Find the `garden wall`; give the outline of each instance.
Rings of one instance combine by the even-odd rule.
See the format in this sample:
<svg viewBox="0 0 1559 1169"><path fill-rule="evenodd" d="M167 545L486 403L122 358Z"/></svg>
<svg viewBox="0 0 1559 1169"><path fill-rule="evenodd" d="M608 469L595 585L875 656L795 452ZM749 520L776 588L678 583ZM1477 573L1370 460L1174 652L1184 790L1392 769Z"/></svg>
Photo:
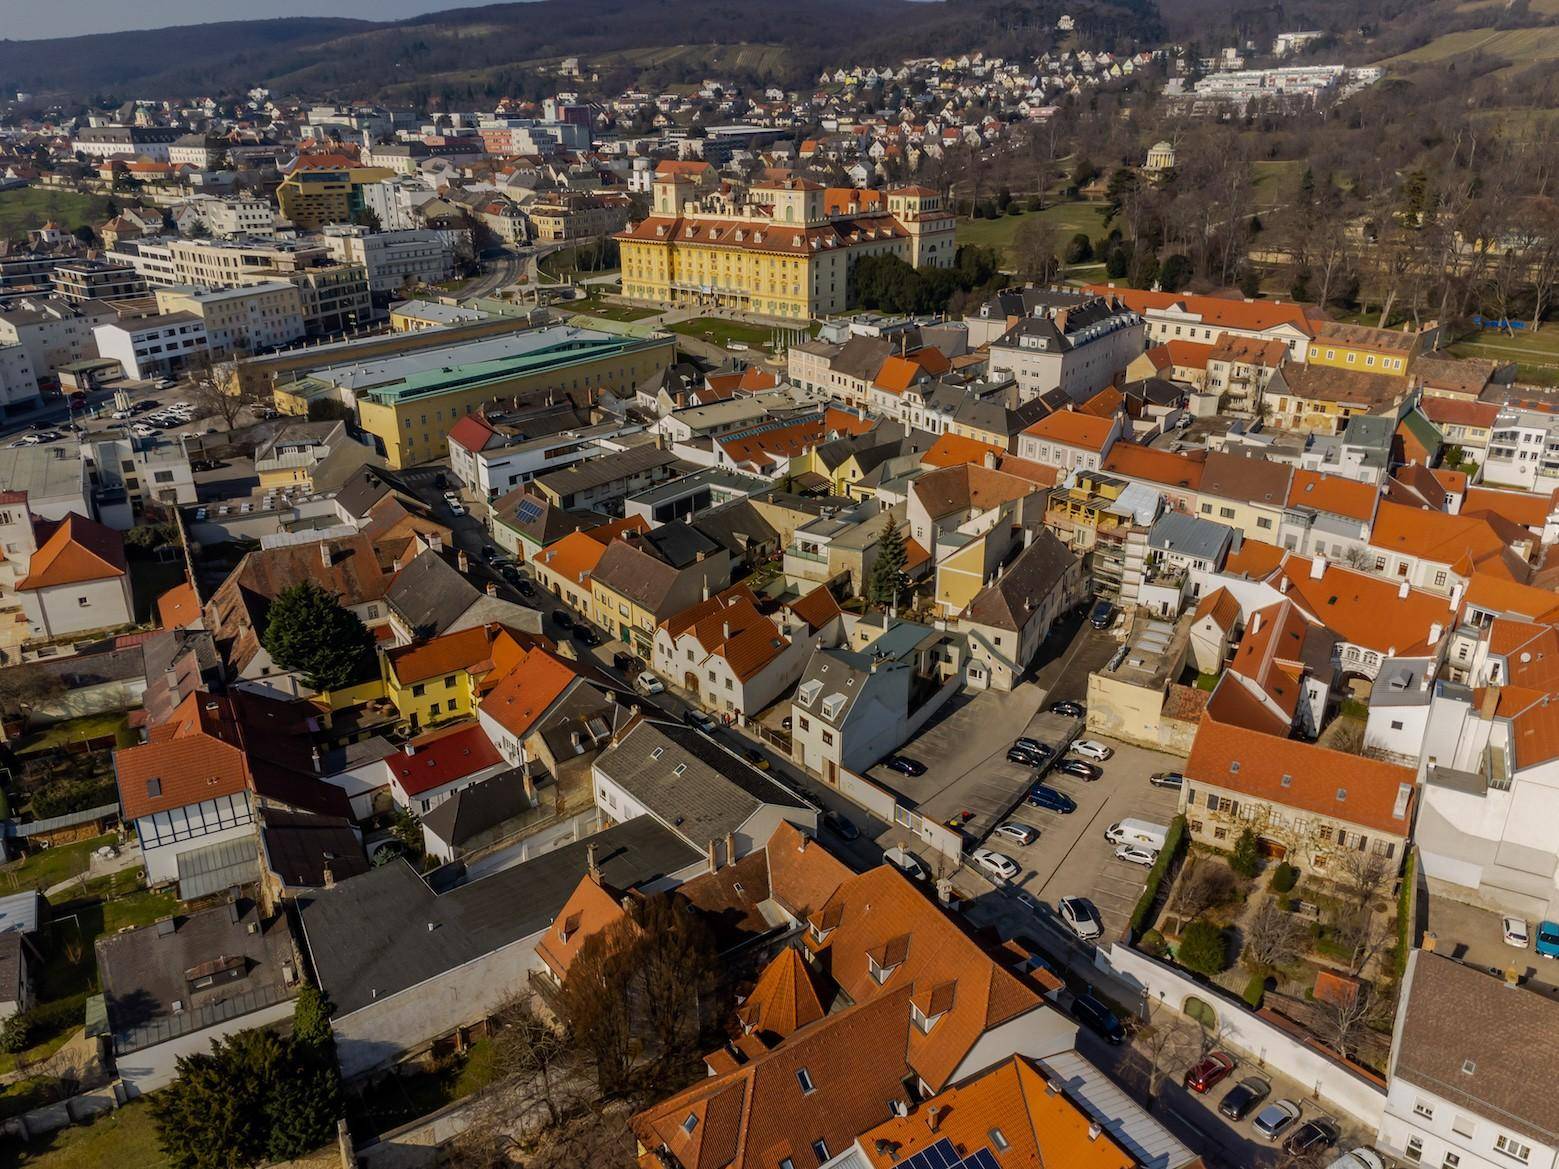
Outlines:
<svg viewBox="0 0 1559 1169"><path fill-rule="evenodd" d="M1381 1125L1386 1097L1385 1083L1341 1061L1314 1042L1290 1033L1277 1021L1252 1010L1217 987L1197 980L1172 966L1119 943L1097 949L1095 964L1140 989L1146 1001L1157 1001L1183 1015L1186 1000L1193 997L1208 1005L1216 1014L1221 1046L1229 1046L1260 1066L1269 1066L1309 1087L1314 1098L1345 1113L1374 1132Z"/></svg>

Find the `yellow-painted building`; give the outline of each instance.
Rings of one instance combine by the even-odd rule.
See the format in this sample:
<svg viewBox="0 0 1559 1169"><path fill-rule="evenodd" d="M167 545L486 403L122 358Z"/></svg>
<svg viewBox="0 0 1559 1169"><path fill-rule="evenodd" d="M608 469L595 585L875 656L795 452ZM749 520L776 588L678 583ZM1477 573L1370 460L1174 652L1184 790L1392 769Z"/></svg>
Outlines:
<svg viewBox="0 0 1559 1169"><path fill-rule="evenodd" d="M396 172L382 167L358 167L322 168L300 164L277 188L277 201L281 215L303 230L316 230L328 224L345 224L353 222L353 214L364 209L362 186L393 177Z"/></svg>
<svg viewBox="0 0 1559 1169"><path fill-rule="evenodd" d="M1432 321L1418 331L1384 329L1346 323L1326 321L1316 323L1314 339L1309 342L1306 361L1312 365L1406 378L1413 357L1432 351L1437 346L1440 332L1438 323Z"/></svg>
<svg viewBox="0 0 1559 1169"><path fill-rule="evenodd" d="M278 386L274 395L280 411L306 415L311 400L326 399L355 405L361 429L373 436L391 468L401 468L448 455L448 432L455 422L484 406L538 389L585 395L608 389L621 397L670 366L675 356L675 341L671 336L635 338L562 325L533 330L524 351L496 359L459 364L458 350L429 351L407 366L416 370L371 386L361 385L359 368L349 365L324 368L298 381ZM445 356L449 364L438 364L436 357Z"/></svg>
<svg viewBox="0 0 1559 1169"><path fill-rule="evenodd" d="M652 215L615 236L620 246L623 295L657 305L708 305L764 316L802 320L843 309L848 305L848 274L855 261L866 255L894 254L916 267L951 267L954 261L954 217L937 192L915 186L888 191L886 213L829 214L822 185L797 179L754 185L742 197L700 193L692 177L674 174L656 179Z"/></svg>
<svg viewBox="0 0 1559 1169"><path fill-rule="evenodd" d="M402 720L415 730L474 715L482 696L524 656L525 649L502 625L490 624L448 634L420 643L385 651L381 659L385 696L393 703Z"/></svg>

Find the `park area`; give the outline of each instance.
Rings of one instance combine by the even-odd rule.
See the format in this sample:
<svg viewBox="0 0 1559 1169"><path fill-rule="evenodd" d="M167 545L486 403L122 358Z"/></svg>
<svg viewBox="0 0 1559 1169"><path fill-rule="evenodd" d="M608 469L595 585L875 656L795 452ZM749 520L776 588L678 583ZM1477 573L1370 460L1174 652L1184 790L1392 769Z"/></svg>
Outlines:
<svg viewBox="0 0 1559 1169"><path fill-rule="evenodd" d="M667 326L674 333L728 348L734 346L752 348L767 348L774 339L775 331L770 328L717 317L701 317L674 323Z"/></svg>
<svg viewBox="0 0 1559 1169"><path fill-rule="evenodd" d="M1559 326L1548 325L1537 331L1532 330L1529 322L1521 322L1526 326L1505 332L1492 328L1482 328L1464 334L1447 349L1452 356L1484 358L1504 363L1513 361L1516 365L1517 381L1553 386L1559 385Z"/></svg>
<svg viewBox="0 0 1559 1169"><path fill-rule="evenodd" d="M1085 233L1095 242L1108 233L1103 221L1107 209L1101 204L1081 202L1057 202L1037 212L1023 211L1017 214L1004 214L994 218L959 218L956 229L956 243L995 248L1010 262L1013 244L1020 227L1029 220L1036 219L1055 228L1063 244L1077 233Z"/></svg>
<svg viewBox="0 0 1559 1169"><path fill-rule="evenodd" d="M64 190L29 186L0 191L0 240L25 239L28 232L40 228L51 219L67 232L83 225L95 226L107 219L108 199Z"/></svg>

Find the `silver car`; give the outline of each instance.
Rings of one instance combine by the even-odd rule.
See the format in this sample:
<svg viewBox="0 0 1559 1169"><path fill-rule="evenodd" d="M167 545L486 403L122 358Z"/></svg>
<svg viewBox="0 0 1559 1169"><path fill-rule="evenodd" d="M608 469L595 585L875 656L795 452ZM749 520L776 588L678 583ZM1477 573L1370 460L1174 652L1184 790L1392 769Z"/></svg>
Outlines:
<svg viewBox="0 0 1559 1169"><path fill-rule="evenodd" d="M1269 1141L1275 1142L1300 1118L1301 1110L1298 1104L1288 1099L1279 1099L1267 1105L1257 1114L1252 1123L1255 1130Z"/></svg>

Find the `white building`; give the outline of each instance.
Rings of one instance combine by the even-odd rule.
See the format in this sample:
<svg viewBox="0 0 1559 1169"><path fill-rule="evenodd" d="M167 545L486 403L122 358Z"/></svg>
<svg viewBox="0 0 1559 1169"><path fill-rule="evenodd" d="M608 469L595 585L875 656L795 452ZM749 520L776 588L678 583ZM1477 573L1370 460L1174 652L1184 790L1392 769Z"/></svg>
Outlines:
<svg viewBox="0 0 1559 1169"><path fill-rule="evenodd" d="M188 312L177 312L98 326L94 329L100 357L118 361L128 377L142 379L164 375L171 371L185 368L189 362L207 352L207 341L204 323L199 316Z"/></svg>
<svg viewBox="0 0 1559 1169"><path fill-rule="evenodd" d="M375 231L356 225L331 225L323 230L324 242L331 255L343 262L361 264L366 268L369 291L380 298L394 295L409 282L435 283L449 279L454 274L455 248L447 233L430 230Z"/></svg>
<svg viewBox="0 0 1559 1169"><path fill-rule="evenodd" d="M7 413L34 409L39 402L38 380L34 372L27 349L19 344L0 345L0 409Z"/></svg>
<svg viewBox="0 0 1559 1169"><path fill-rule="evenodd" d="M297 287L285 281L269 281L236 288L220 289L186 288L156 290L158 310L166 314L183 312L198 316L204 325L207 345L214 355L229 355L237 352L257 353L288 345L303 338L306 333L302 297Z"/></svg>
<svg viewBox="0 0 1559 1169"><path fill-rule="evenodd" d="M30 559L26 576L16 586L33 638L51 640L82 632L109 629L131 624L135 618L130 578L121 535L94 521L72 514L42 533L44 540Z"/></svg>
<svg viewBox="0 0 1559 1169"><path fill-rule="evenodd" d="M201 217L213 235L224 237L269 237L274 235L275 211L269 200L250 196L232 196L228 197L203 199L198 203Z"/></svg>
<svg viewBox="0 0 1559 1169"><path fill-rule="evenodd" d="M1549 492L1559 485L1559 415L1507 407L1497 414L1491 434L1483 467L1483 482L1518 487L1530 491Z"/></svg>
<svg viewBox="0 0 1559 1169"><path fill-rule="evenodd" d="M184 135L182 130L164 127L107 125L85 128L77 132L72 141L72 151L94 159L123 159L140 158L158 162L169 162L171 145Z"/></svg>
<svg viewBox="0 0 1559 1169"><path fill-rule="evenodd" d="M105 436L83 446L98 495L98 511L104 523L119 530L126 530L134 525L134 511L129 499L138 499L142 504L154 502L168 506L193 505L199 499L189 458L181 443L159 439L139 439L121 434L116 437ZM122 491L125 505L117 509L111 501Z"/></svg>
<svg viewBox="0 0 1559 1169"><path fill-rule="evenodd" d="M58 297L21 297L0 310L0 346L18 345L24 350L35 377L40 379L51 375L62 366L98 356L94 332L95 326L115 319L113 313L90 306L75 306Z"/></svg>
<svg viewBox="0 0 1559 1169"><path fill-rule="evenodd" d="M1559 1005L1542 994L1427 949L1411 952L1398 1004L1389 1069L1387 1099L1376 1146L1401 1163L1456 1169L1553 1169L1559 1149L1559 1102L1548 1062L1537 1052L1540 1044L1559 1031Z"/></svg>

